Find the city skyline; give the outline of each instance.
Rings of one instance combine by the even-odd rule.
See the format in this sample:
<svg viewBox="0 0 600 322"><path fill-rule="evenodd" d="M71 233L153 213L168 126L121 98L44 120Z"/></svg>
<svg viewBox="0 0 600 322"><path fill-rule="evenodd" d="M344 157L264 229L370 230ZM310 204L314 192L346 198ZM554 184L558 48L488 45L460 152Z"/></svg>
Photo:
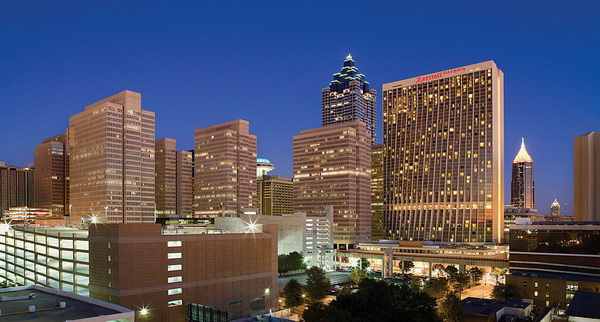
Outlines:
<svg viewBox="0 0 600 322"><path fill-rule="evenodd" d="M0 104L7 120L0 134L4 142L0 160L11 166L24 167L33 160L33 149L44 139L63 132L68 125L68 118L89 104L124 90L142 92L146 107L157 114L157 138L175 138L183 149L193 148L193 130L239 118L249 120L258 141L258 156L271 159L277 168L271 173L291 177L292 136L304 129L318 127L321 120L319 91L339 68L340 61L350 52L373 87L380 93L383 83L493 59L506 74L505 156L516 155L520 138L526 137L530 154L536 158L537 203L541 213L548 214L547 206L557 197L572 215L573 157L573 137L598 129L597 93L584 89L597 87L597 64L592 64L595 44L592 31L597 29L590 10L558 6L529 10L534 4L526 4L517 10L509 5L482 5L475 8L456 8L443 4L436 10L412 4L403 11L410 13L398 27L409 28L419 24L425 25L418 35L399 35L389 28L402 19L389 19L392 11L378 3L360 10L324 4L318 14L308 5L276 5L262 13L260 6L242 5L225 16L222 4L212 4L203 8L207 18L203 23L194 14L196 6L184 10L151 4L133 14L137 19L121 19L114 3L80 13L83 7L60 8L38 3L34 14L28 5L4 5L11 14L1 22L5 60L0 64L5 72L0 78L5 90L0 96ZM321 31L330 25L330 14L335 10L352 18L366 16L358 25L364 29L354 41L352 31L340 31L337 38ZM485 30L476 30L470 25L452 24L453 34L443 35L426 21L450 22L476 13L473 24L495 22ZM275 10L288 10L285 20L271 17ZM472 42L484 35L495 40L476 45ZM111 26L101 23L108 12L115 18ZM558 48L554 43L556 37L568 39ZM509 187L505 184L504 203L509 203ZM378 121L381 125L381 98L379 94ZM177 39L156 39L165 33ZM124 4L126 10L134 11L134 4ZM287 77L294 77L294 83L281 82ZM258 23L264 14L273 19ZM174 14L184 15L175 25ZM504 159L505 170L511 164L509 158ZM510 172L505 171L505 181L510 182ZM156 19L155 14L164 10L166 14ZM498 21L515 22L510 27ZM159 27L147 26L150 20ZM314 25L306 27L307 18ZM364 30L369 24L376 28Z"/></svg>

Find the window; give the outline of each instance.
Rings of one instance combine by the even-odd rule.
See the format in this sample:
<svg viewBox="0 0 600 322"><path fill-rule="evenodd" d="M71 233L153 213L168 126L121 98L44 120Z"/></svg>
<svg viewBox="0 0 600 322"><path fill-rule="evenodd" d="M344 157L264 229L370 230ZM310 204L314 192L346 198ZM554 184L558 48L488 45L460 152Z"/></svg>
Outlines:
<svg viewBox="0 0 600 322"><path fill-rule="evenodd" d="M538 282L534 282L534 287L538 288L536 287L538 287Z"/></svg>
<svg viewBox="0 0 600 322"><path fill-rule="evenodd" d="M534 291L534 296L538 297L536 296L538 296L538 291Z"/></svg>
<svg viewBox="0 0 600 322"><path fill-rule="evenodd" d="M226 304L226 306L241 304L243 302L239 301L234 301L236 302L231 302Z"/></svg>
<svg viewBox="0 0 600 322"><path fill-rule="evenodd" d="M523 282L523 286L526 287L527 287L527 282Z"/></svg>
<svg viewBox="0 0 600 322"><path fill-rule="evenodd" d="M168 308L169 307L181 306L182 304L182 300L172 300L174 301L170 301L166 304L168 304Z"/></svg>
<svg viewBox="0 0 600 322"><path fill-rule="evenodd" d="M166 246L171 247L178 247L182 246L182 242L180 241L168 241L168 245Z"/></svg>
<svg viewBox="0 0 600 322"><path fill-rule="evenodd" d="M548 287L549 289L549 284L548 283L545 284L547 289Z"/></svg>
<svg viewBox="0 0 600 322"><path fill-rule="evenodd" d="M577 291L578 289L578 285L573 285L567 284L566 287L567 290Z"/></svg>
<svg viewBox="0 0 600 322"><path fill-rule="evenodd" d="M182 292L182 288L178 288L174 289L169 289L168 291L168 295L172 295L181 294Z"/></svg>
<svg viewBox="0 0 600 322"><path fill-rule="evenodd" d="M174 277L168 277L168 283L172 283L181 282L182 280L182 276L176 276Z"/></svg>
<svg viewBox="0 0 600 322"><path fill-rule="evenodd" d="M182 258L182 253L168 253L168 259L173 259Z"/></svg>
<svg viewBox="0 0 600 322"><path fill-rule="evenodd" d="M168 271L171 271L182 270L182 265L180 264L176 264L178 265L168 265Z"/></svg>
<svg viewBox="0 0 600 322"><path fill-rule="evenodd" d="M551 296L550 295L549 292L545 292L547 293L545 294L547 298Z"/></svg>

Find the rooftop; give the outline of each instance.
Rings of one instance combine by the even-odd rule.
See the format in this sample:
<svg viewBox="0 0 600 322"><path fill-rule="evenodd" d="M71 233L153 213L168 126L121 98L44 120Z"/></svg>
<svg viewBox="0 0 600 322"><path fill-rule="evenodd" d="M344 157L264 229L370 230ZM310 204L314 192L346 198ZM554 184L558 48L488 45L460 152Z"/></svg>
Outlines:
<svg viewBox="0 0 600 322"><path fill-rule="evenodd" d="M2 313L2 322L19 321L42 321L47 322L73 320L103 316L107 316L107 319L111 315L131 312L133 318L133 311L123 307L110 303L97 300L67 292L54 290L49 288L31 285L29 286L0 289L0 296L5 297L28 297L30 294L35 293L35 298L29 298L18 300L4 301L0 301L0 309ZM35 312L29 312L29 306L35 305ZM65 302L67 307L60 309L60 302ZM110 317L110 321L119 317Z"/></svg>
<svg viewBox="0 0 600 322"><path fill-rule="evenodd" d="M597 307L600 307L600 293L580 291L578 291L572 300L570 305L565 313L569 316L583 317L590 318L600 318L600 312Z"/></svg>
<svg viewBox="0 0 600 322"><path fill-rule="evenodd" d="M470 297L462 300L464 311L465 313L469 314L486 315L490 315L501 310L503 308L508 307L520 309L525 309L532 304L531 303L516 301L501 301L489 299L485 299Z"/></svg>

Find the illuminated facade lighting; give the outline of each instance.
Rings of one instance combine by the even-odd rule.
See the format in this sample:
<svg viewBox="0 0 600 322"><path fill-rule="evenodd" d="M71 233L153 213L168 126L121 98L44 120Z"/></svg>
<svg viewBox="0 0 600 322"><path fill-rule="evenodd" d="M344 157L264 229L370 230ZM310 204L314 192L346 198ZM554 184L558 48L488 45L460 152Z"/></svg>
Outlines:
<svg viewBox="0 0 600 322"><path fill-rule="evenodd" d="M503 73L492 60L481 63L457 68L436 73L385 84L383 88L384 151L385 155L384 174L384 222L387 238L405 241L421 241L471 243L495 243L501 241L503 234L503 150L504 130Z"/></svg>
<svg viewBox="0 0 600 322"><path fill-rule="evenodd" d="M535 208L534 173L533 161L525 147L524 139L522 139L521 147L512 164L511 198L512 205L517 208L526 208L533 209Z"/></svg>

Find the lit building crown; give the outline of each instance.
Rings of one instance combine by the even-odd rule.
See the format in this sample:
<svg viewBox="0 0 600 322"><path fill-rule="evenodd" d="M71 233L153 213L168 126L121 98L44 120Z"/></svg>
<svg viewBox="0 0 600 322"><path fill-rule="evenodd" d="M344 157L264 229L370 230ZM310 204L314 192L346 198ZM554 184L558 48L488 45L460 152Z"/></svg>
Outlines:
<svg viewBox="0 0 600 322"><path fill-rule="evenodd" d="M555 199L552 204L552 206L560 206L559 201L558 203L557 199Z"/></svg>
<svg viewBox="0 0 600 322"><path fill-rule="evenodd" d="M513 163L518 163L533 162L532 158L531 158L526 149L524 141L524 138L522 138L522 142L521 147L518 153L513 161Z"/></svg>
<svg viewBox="0 0 600 322"><path fill-rule="evenodd" d="M330 84L330 90L336 92L341 93L345 89L349 88L349 85L351 81L355 80L360 82L361 88L364 92L369 92L369 83L365 79L365 75L358 73L358 68L354 66L356 65L351 55L349 53L344 62L344 65L340 73L334 73L334 80Z"/></svg>

